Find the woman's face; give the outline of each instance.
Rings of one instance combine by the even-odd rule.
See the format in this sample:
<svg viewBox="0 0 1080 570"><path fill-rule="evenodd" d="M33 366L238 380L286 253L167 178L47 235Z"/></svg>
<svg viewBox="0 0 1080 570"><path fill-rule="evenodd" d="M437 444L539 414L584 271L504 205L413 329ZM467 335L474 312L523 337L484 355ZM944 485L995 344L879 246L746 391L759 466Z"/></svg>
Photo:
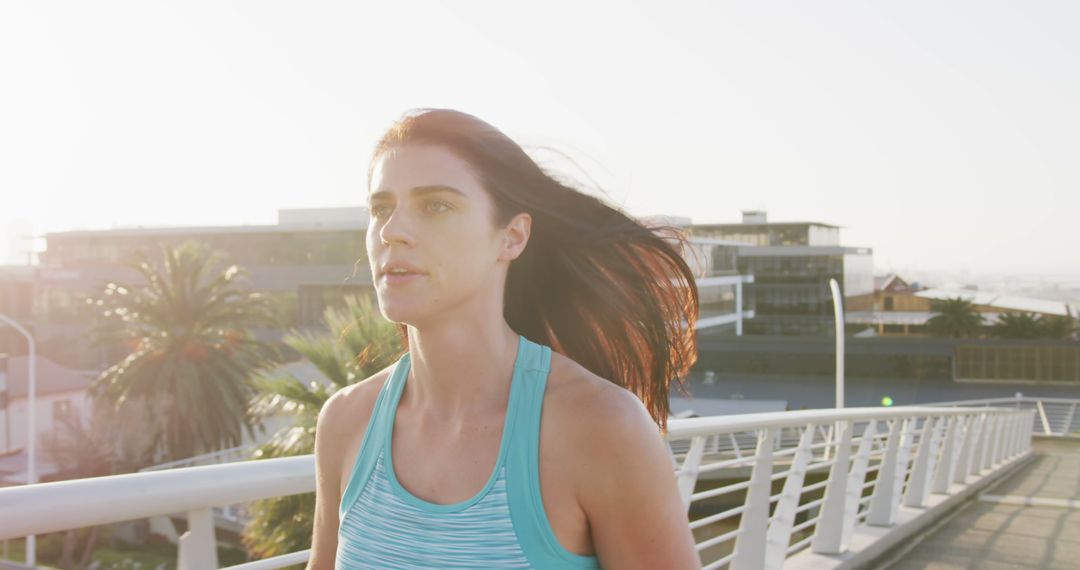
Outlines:
<svg viewBox="0 0 1080 570"><path fill-rule="evenodd" d="M441 316L452 318L468 315L489 306L496 298L500 318L506 270L510 261L518 255L527 241L530 220L527 214L518 214L505 229L494 227L494 202L464 161L442 147L431 145L404 145L384 153L373 166L369 201L370 217L366 245L379 305L384 316L391 321L415 325Z"/></svg>

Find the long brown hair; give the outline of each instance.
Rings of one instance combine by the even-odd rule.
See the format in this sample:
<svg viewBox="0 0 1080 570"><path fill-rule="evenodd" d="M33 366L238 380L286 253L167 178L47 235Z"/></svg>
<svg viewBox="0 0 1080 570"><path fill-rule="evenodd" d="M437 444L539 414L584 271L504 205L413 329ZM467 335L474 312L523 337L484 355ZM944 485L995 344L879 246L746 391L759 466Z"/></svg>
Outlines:
<svg viewBox="0 0 1080 570"><path fill-rule="evenodd" d="M466 113L442 109L423 109L408 112L378 142L370 165L393 147L411 143L440 145L468 163L494 201L497 227L505 226L517 213L526 212L532 216L531 236L523 253L510 264L504 296L504 315L510 327L530 340L551 347L593 372L637 394L661 429L666 427L670 382L680 382L697 358L694 327L698 314L698 294L693 273L679 251L686 237L672 226L648 226L593 196L578 191L545 172L519 145L490 124Z"/></svg>

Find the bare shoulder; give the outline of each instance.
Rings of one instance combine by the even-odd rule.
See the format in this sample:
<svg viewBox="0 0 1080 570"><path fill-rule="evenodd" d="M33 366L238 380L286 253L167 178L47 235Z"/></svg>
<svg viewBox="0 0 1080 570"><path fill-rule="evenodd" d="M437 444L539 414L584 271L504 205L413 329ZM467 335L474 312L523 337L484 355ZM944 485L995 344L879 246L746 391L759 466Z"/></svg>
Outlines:
<svg viewBox="0 0 1080 570"><path fill-rule="evenodd" d="M393 369L393 364L386 368L361 381L341 389L328 398L320 411L318 421L318 431L331 437L346 433L355 435L358 428L363 431L372 412L379 393Z"/></svg>
<svg viewBox="0 0 1080 570"><path fill-rule="evenodd" d="M361 381L341 389L335 393L323 404L317 420L315 453L317 461L328 475L332 473L335 480L342 471L343 466L352 464L358 450L375 405L379 393L393 369L392 365Z"/></svg>
<svg viewBox="0 0 1080 570"><path fill-rule="evenodd" d="M389 376L392 365L362 381L342 389L334 394L323 404L317 420L315 447L316 473L316 501L313 528L312 551L308 565L310 569L333 568L339 522L338 509L344 491L343 484L346 480L345 465L351 465L355 460L362 437L372 413L379 392Z"/></svg>
<svg viewBox="0 0 1080 570"><path fill-rule="evenodd" d="M642 437L659 438L659 429L638 397L628 390L595 374L569 358L553 352L548 391L545 400L545 422L550 419L560 427L561 439L573 441L584 446L602 448L620 441L624 442Z"/></svg>
<svg viewBox="0 0 1080 570"><path fill-rule="evenodd" d="M605 567L632 568L701 568L686 517L686 511L678 491L669 452L658 427L640 400L633 393L592 373L565 357L553 356L548 393L545 397L541 434L541 469L546 461L562 469L557 474L567 481L578 507L585 517L593 549ZM548 440L545 454L544 433L555 435Z"/></svg>

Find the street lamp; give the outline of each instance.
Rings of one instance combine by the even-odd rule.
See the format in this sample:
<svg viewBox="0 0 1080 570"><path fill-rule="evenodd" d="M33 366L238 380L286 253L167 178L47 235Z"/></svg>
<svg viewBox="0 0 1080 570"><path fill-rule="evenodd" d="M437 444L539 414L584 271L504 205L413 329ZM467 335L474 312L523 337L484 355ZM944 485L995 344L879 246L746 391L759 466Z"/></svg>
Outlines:
<svg viewBox="0 0 1080 570"><path fill-rule="evenodd" d="M844 408L844 319L841 293L836 279L830 279L829 283L832 295L834 309L836 344L836 378L835 382L836 386L835 407L838 409Z"/></svg>
<svg viewBox="0 0 1080 570"><path fill-rule="evenodd" d="M17 322L5 315L0 314L0 321L7 323L26 338L28 345L28 401L29 407L27 436L28 440L28 456L27 481L29 485L37 482L35 457L36 441L35 425L36 399L36 344L29 332ZM31 567L36 567L36 546L35 535L26 537L26 564Z"/></svg>

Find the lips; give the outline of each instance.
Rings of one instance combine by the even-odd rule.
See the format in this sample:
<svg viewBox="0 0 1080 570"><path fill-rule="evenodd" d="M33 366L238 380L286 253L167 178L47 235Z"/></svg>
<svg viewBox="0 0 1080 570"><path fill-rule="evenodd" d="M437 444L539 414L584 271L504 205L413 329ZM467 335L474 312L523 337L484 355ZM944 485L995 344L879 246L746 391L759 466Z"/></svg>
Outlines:
<svg viewBox="0 0 1080 570"><path fill-rule="evenodd" d="M380 276L395 275L420 274L426 274L420 268L403 262L392 262L383 265L380 270Z"/></svg>
<svg viewBox="0 0 1080 570"><path fill-rule="evenodd" d="M426 273L414 265L398 261L383 264L379 272L379 277L388 283L394 284L411 282L426 275Z"/></svg>

